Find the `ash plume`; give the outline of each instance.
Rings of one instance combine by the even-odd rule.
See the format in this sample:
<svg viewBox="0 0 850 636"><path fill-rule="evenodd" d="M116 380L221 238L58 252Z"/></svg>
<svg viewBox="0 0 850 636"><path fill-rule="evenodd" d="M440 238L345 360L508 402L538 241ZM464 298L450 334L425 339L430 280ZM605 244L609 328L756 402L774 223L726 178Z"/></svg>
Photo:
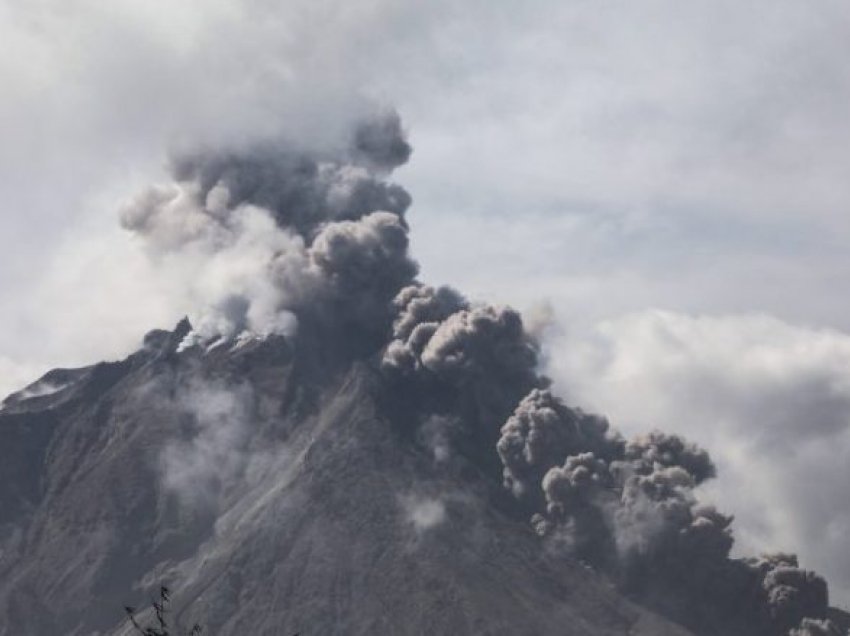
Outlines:
<svg viewBox="0 0 850 636"><path fill-rule="evenodd" d="M416 412L419 422L436 415L462 422L459 446L466 446L467 454L481 452L478 459L496 470L498 459L491 451L498 437L498 422L506 418L519 400L530 390L548 385L548 379L537 374L539 343L524 329L521 315L512 309L481 304L473 305L452 289L428 287L417 282L400 291L393 302L393 327L382 353L381 367L391 384L410 401L408 408Z"/></svg>
<svg viewBox="0 0 850 636"><path fill-rule="evenodd" d="M668 467L681 467L694 481L695 486L710 478L715 476L715 468L707 452L694 444L686 441L676 435L669 435L659 431L654 431L646 435L638 436L627 443L624 450L624 456L635 468L637 472L644 474L651 472L655 466Z"/></svg>
<svg viewBox="0 0 850 636"><path fill-rule="evenodd" d="M622 442L616 434L610 432L607 420L568 408L555 398L549 390L534 390L523 399L501 429L501 436L497 443L497 449L504 467L504 485L519 497L532 496L549 470L564 462L565 458L582 453L599 453L603 458L615 455Z"/></svg>
<svg viewBox="0 0 850 636"><path fill-rule="evenodd" d="M706 451L677 437L657 431L624 443L616 434L607 433L607 424L570 410L547 392L534 391L522 402L503 428L498 447L505 469L505 485L519 499L544 501L530 521L540 536L612 573L626 590L664 590L665 602L677 604L686 619L699 611L717 616L736 615L742 624L758 626L758 633L785 636L791 629L811 630L825 624L828 601L826 582L815 573L800 568L795 556L781 555L745 560L731 559L732 518L699 501L696 486L715 475L714 467ZM580 434L582 422L587 433Z"/></svg>
<svg viewBox="0 0 850 636"><path fill-rule="evenodd" d="M148 188L128 203L121 214L124 227L143 239L152 256L170 273L192 272L184 282L184 293L192 299L194 331L186 340L189 345L245 336L292 335L297 327L297 316L309 314L324 320L343 316L347 324L366 331L381 330L390 318L388 303L417 274L417 265L408 255L408 229L403 217L411 198L401 187L386 180L390 172L411 154L397 114L390 112L363 123L354 130L347 146L333 157L272 145L260 145L233 151L196 151L171 157L171 184Z"/></svg>
<svg viewBox="0 0 850 636"><path fill-rule="evenodd" d="M416 285L403 289L396 297L393 304L396 314L393 327L393 338L388 347L383 360L385 367L405 372L432 374L446 382L458 386L469 385L486 386L500 381L507 384L531 386L539 382L535 372L537 361L537 344L524 330L520 315L510 308L482 305L472 306L454 290Z"/></svg>
<svg viewBox="0 0 850 636"><path fill-rule="evenodd" d="M549 388L549 380L538 372L540 327L527 327L514 309L471 302L452 288L428 286L419 280L417 263L410 257L406 212L412 200L405 190L388 180L394 168L404 163L412 153L397 115L389 111L358 125L336 154L263 145L229 151L200 151L176 155L170 164L173 183L148 189L128 204L122 216L124 226L144 240L154 260L188 274L184 288L198 309L190 317L193 327L181 347L228 345L277 334L325 359L341 349L374 370L382 401L394 424L430 455L429 470L450 471L462 466L484 476L510 514L531 524L551 558L578 557L612 577L626 592L675 614L723 617L768 636L829 633L827 583L788 556L733 560L732 518L700 500L699 486L716 475L709 453L680 437L656 431L627 441L602 417L566 406ZM439 525L446 515L441 503L431 500L406 503L407 519L419 529ZM217 462L219 442L244 443L203 430L197 448ZM222 401L231 414L239 402Z"/></svg>

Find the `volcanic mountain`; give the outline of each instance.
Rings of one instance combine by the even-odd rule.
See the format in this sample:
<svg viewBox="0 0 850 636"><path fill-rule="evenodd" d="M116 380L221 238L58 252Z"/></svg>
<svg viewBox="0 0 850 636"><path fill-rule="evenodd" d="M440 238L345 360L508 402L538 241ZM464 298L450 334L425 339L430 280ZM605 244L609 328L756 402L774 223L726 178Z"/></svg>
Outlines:
<svg viewBox="0 0 850 636"><path fill-rule="evenodd" d="M538 370L539 344L515 310L472 303L455 290L421 283L408 252L407 193L388 177L411 154L396 114L384 113L358 125L341 147L309 152L275 144L185 154L172 159L173 183L148 189L126 205L121 220L160 261L192 273L187 283L199 309L171 331L151 331L137 351L122 361L54 371L6 399L0 412L0 635L132 634L121 607L142 607L163 583L171 590L174 625L202 624L211 634L645 635L841 634L842 614L828 608L827 583L786 554L732 560L731 518L698 501L698 485L715 475L709 454L683 439L658 432L626 441L605 420L562 404Z"/></svg>

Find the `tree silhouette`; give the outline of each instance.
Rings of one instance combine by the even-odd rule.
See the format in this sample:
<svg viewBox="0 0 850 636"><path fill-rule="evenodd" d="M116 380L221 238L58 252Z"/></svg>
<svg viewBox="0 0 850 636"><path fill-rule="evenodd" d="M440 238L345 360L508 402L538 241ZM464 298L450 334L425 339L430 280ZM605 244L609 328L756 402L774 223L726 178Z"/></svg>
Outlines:
<svg viewBox="0 0 850 636"><path fill-rule="evenodd" d="M161 585L159 599L152 601L152 606L155 612L156 621L157 625L150 627L142 627L136 619L136 612L135 608L127 606L124 608L130 622L137 633L143 636L176 636L178 632L172 632L168 626L167 615L169 609L170 597L170 589ZM196 624L187 632L183 631L181 633L190 636L196 636L202 633L202 629L200 625Z"/></svg>

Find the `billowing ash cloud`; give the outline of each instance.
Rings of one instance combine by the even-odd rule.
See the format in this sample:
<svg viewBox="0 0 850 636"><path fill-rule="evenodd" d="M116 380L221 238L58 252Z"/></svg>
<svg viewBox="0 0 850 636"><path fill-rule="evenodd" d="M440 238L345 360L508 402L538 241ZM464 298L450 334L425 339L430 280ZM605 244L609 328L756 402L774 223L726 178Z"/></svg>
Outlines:
<svg viewBox="0 0 850 636"><path fill-rule="evenodd" d="M393 325L393 340L407 344L414 330L421 324L432 324L437 325L456 312L468 308L468 303L459 293L448 287L435 288L419 284L409 286L399 292L393 303L397 316ZM414 352L417 356L421 353L421 349Z"/></svg>
<svg viewBox="0 0 850 636"><path fill-rule="evenodd" d="M654 431L647 435L638 436L627 443L624 450L624 457L634 465L639 473L648 474L655 466L670 467L682 467L693 480L696 485L715 475L715 469L707 452L694 444L687 442L678 436L665 434L659 431Z"/></svg>
<svg viewBox="0 0 850 636"><path fill-rule="evenodd" d="M508 308L498 308L483 306L454 313L436 327L422 350L419 359L423 367L444 378L461 383L485 377L495 371L507 376L516 374L518 378L531 377L536 361L535 354L524 332L519 314Z"/></svg>
<svg viewBox="0 0 850 636"><path fill-rule="evenodd" d="M740 561L728 557L733 544L731 517L699 501L697 487L715 475L715 467L706 451L678 437L657 431L626 442L610 429L606 421L566 407L548 390L533 390L518 406L502 428L497 448L504 467L504 484L518 500L537 504L531 523L544 540L561 550L565 549L611 572L626 589L645 595L652 589L676 601L685 620L700 611L720 616L730 616L767 634L785 635L795 628L810 630L832 625L825 621L828 599L826 584L820 576L800 568L794 556L780 555Z"/></svg>
<svg viewBox="0 0 850 636"><path fill-rule="evenodd" d="M484 305L472 305L456 292L448 288L433 288L416 283L401 290L392 303L395 315L391 337L383 353L382 367L387 373L415 386L418 398L440 395L440 399L428 406L424 415L439 414L447 407L469 424L486 443L494 442L497 435L495 423L506 416L521 397L534 387L545 386L549 381L537 375L538 344L524 328L521 316L514 309Z"/></svg>
<svg viewBox="0 0 850 636"><path fill-rule="evenodd" d="M823 578L813 572L800 568L796 556L778 553L744 561L751 576L761 583L761 599L765 605L766 611L765 622L781 633L792 630L799 625L801 629L815 629L819 627L832 627L831 621L825 620L828 597L827 585ZM807 626L806 618L810 619Z"/></svg>
<svg viewBox="0 0 850 636"><path fill-rule="evenodd" d="M422 367L421 356L425 348L441 323L456 312L469 307L466 300L458 293L448 287L435 288L418 284L408 286L400 291L392 303L396 316L393 325L393 339L388 346L383 359L384 366L403 372L412 372Z"/></svg>
<svg viewBox="0 0 850 636"><path fill-rule="evenodd" d="M389 301L417 274L417 266L408 256L407 225L403 218L411 198L402 188L385 180L391 171L411 154L396 113L389 112L368 120L354 130L347 146L333 156L263 145L225 152L203 151L179 154L171 159L172 184L150 188L129 202L122 213L123 226L143 238L152 255L169 271L191 273L185 287L197 309L191 320L195 328L186 344L250 335L293 334L300 314L307 312L329 319L334 316L367 329L389 321Z"/></svg>
<svg viewBox="0 0 850 636"><path fill-rule="evenodd" d="M407 256L408 241L406 225L400 217L390 212L378 211L367 215L356 221L342 221L326 224L317 235L310 249L311 262L320 272L331 299L345 310L352 311L366 323L383 319L387 314L386 304L403 284L413 278L417 272L417 266Z"/></svg>
<svg viewBox="0 0 850 636"><path fill-rule="evenodd" d="M400 118L397 113L390 111L380 116L361 122L356 128L354 134L353 148L356 158L360 159L378 169L390 170L407 162L413 150L406 140L403 131Z"/></svg>
<svg viewBox="0 0 850 636"><path fill-rule="evenodd" d="M519 314L510 308L471 303L454 289L428 286L417 280L417 266L408 253L407 193L387 177L411 155L397 115L386 112L359 125L336 153L314 153L271 146L180 154L172 160L172 184L142 192L123 212L123 225L144 239L154 260L191 272L186 285L200 309L191 318L194 328L182 346L219 344L235 339L278 334L297 340L299 324L311 326L305 347L317 347L321 356L341 346L379 369L384 405L396 423L431 454L435 472L471 464L497 488L505 487L508 512L531 522L555 559L563 549L604 570L634 595L668 600L686 619L701 611L774 635L817 633L833 628L826 620L828 599L825 581L785 555L746 560L731 559L732 518L699 500L699 486L714 476L716 470L707 452L678 436L655 432L626 441L604 418L568 407L551 392L548 380L538 372L539 346ZM221 424L219 434L202 426L192 449L207 463L217 463L221 447L240 447L242 428ZM405 503L406 517L420 530L442 523L446 513L441 501L433 499ZM239 400L212 399L212 419L242 420ZM182 473L169 472L171 482L205 480L189 462Z"/></svg>
<svg viewBox="0 0 850 636"><path fill-rule="evenodd" d="M502 427L497 449L504 466L505 486L518 496L530 495L549 470L564 462L566 458L583 452L599 454L603 459L617 455L623 444L616 435L609 432L608 422L602 418L586 414L567 407L555 398L549 390L534 390L520 402L513 414Z"/></svg>
<svg viewBox="0 0 850 636"><path fill-rule="evenodd" d="M424 369L453 383L470 383L497 373L508 381L512 378L535 384L536 344L524 329L520 315L510 308L483 305L472 307L460 294L449 288L434 288L417 284L401 290L393 302L396 313L393 329L393 338L384 357L385 366L405 371Z"/></svg>

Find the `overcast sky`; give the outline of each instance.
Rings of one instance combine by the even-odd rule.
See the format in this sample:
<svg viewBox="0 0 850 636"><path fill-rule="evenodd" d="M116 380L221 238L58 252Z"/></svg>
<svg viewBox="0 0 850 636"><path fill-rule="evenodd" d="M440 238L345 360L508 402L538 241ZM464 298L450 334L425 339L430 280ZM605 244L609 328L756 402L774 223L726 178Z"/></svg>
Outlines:
<svg viewBox="0 0 850 636"><path fill-rule="evenodd" d="M830 579L836 601L850 602L850 301L850 64L850 4L839 0L705 0L392 2L388 0L328 1L0 0L0 233L0 394L19 388L53 365L79 365L128 354L150 327L172 326L186 309L179 291L155 275L147 258L117 224L117 209L141 186L161 178L167 149L183 144L231 142L277 134L321 144L374 104L398 109L415 149L411 162L395 176L413 194L412 244L427 281L455 285L476 299L509 303L538 313L546 305L556 316L548 331L547 365L562 394L587 409L602 411L628 433L655 427L683 432L712 450L722 472L708 494L736 515L741 549L789 548Z"/></svg>

